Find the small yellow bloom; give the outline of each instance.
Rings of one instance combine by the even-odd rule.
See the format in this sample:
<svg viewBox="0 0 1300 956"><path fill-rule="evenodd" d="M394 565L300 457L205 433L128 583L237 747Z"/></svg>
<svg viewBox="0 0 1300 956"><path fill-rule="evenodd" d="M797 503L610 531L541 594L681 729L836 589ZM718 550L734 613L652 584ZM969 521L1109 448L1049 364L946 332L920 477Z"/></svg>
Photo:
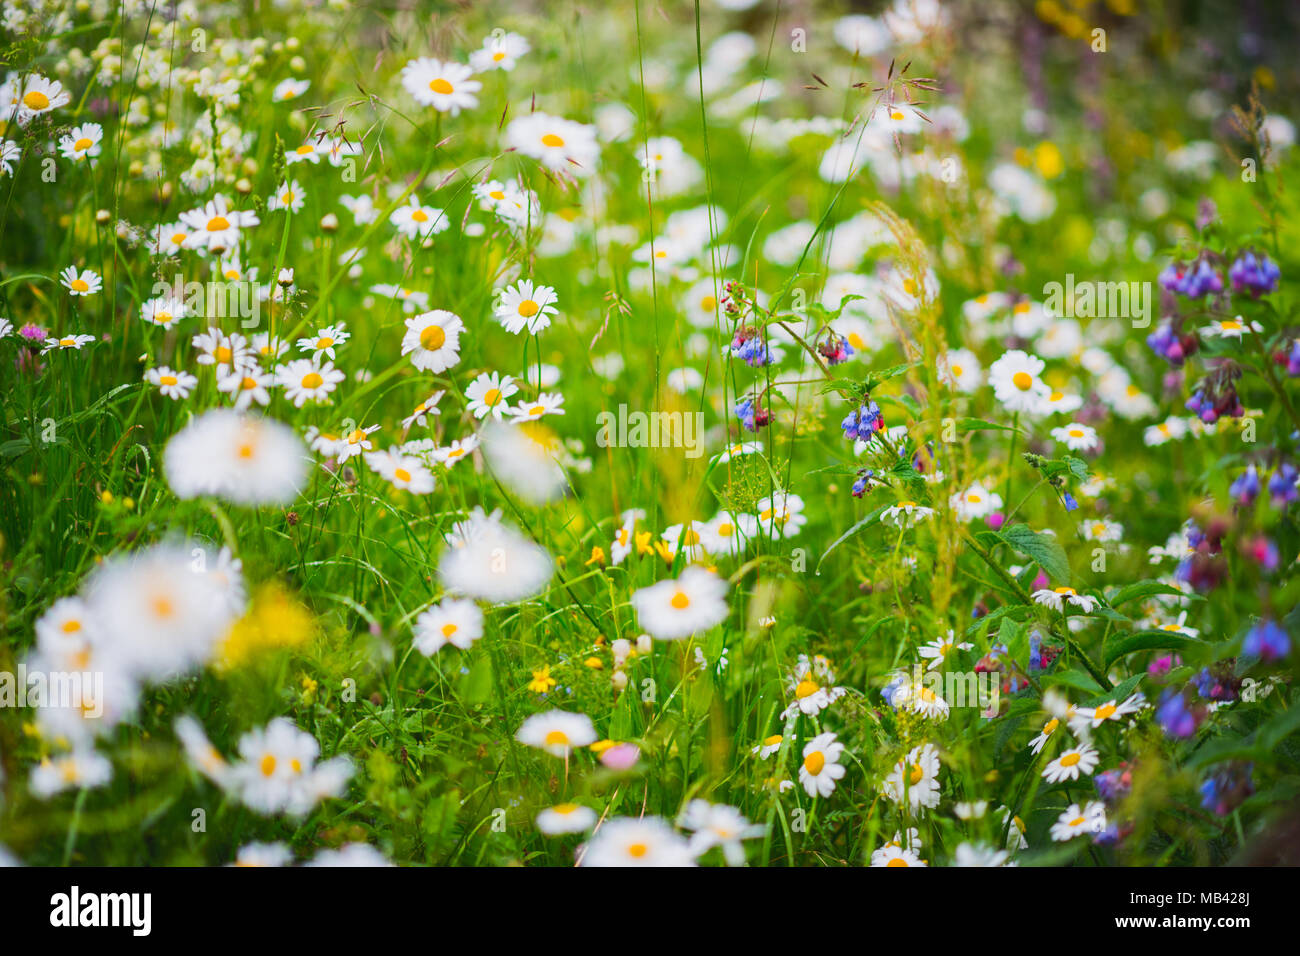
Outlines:
<svg viewBox="0 0 1300 956"><path fill-rule="evenodd" d="M549 665L544 665L541 669L532 671L532 679L527 686L527 689L538 694L542 694L546 693L557 684L556 680L550 676L550 672Z"/></svg>
<svg viewBox="0 0 1300 956"><path fill-rule="evenodd" d="M599 754L607 750L616 745L616 742L610 739L603 739L590 744L590 750L595 753Z"/></svg>
<svg viewBox="0 0 1300 956"><path fill-rule="evenodd" d="M590 669L597 670L603 669L603 662L598 658L593 656L588 658L584 661L584 665Z"/></svg>
<svg viewBox="0 0 1300 956"><path fill-rule="evenodd" d="M649 543L653 533L647 531L645 532L637 532L635 535L635 544L638 555L645 555L651 553L651 548Z"/></svg>
<svg viewBox="0 0 1300 956"><path fill-rule="evenodd" d="M606 565L606 555L603 549L599 546L593 546L591 552L591 556L589 560L584 563L587 566L594 564Z"/></svg>

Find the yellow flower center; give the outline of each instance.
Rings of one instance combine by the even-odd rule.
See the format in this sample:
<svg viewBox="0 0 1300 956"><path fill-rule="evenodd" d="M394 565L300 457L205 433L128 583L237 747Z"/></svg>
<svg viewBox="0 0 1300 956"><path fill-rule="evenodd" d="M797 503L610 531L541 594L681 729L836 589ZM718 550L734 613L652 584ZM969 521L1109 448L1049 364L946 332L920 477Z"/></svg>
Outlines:
<svg viewBox="0 0 1300 956"><path fill-rule="evenodd" d="M443 95L448 95L454 92L454 86L444 78L437 78L430 82L429 87L432 92Z"/></svg>
<svg viewBox="0 0 1300 956"><path fill-rule="evenodd" d="M415 209L411 215L413 221L422 223L428 221L428 215L421 209Z"/></svg>
<svg viewBox="0 0 1300 956"><path fill-rule="evenodd" d="M565 143L564 139L556 134L549 133L542 136L541 140L542 144L548 147L555 148L563 147Z"/></svg>
<svg viewBox="0 0 1300 956"><path fill-rule="evenodd" d="M643 843L635 843L627 846L627 852L629 856L639 859L647 855L649 849L647 845Z"/></svg>
<svg viewBox="0 0 1300 956"><path fill-rule="evenodd" d="M172 386L178 383L177 377L172 375L162 375L159 380L160 384L164 386Z"/></svg>
<svg viewBox="0 0 1300 956"><path fill-rule="evenodd" d="M26 93L23 97L23 104L32 110L43 110L49 107L50 103L48 96L40 91L33 90Z"/></svg>
<svg viewBox="0 0 1300 956"><path fill-rule="evenodd" d="M1115 703L1108 703L1096 708L1094 715L1095 719L1107 719L1114 715L1118 709ZM1172 626L1176 629L1177 625Z"/></svg>
<svg viewBox="0 0 1300 956"><path fill-rule="evenodd" d="M420 341L421 347L427 350L436 350L442 347L446 340L446 335L444 330L440 327L436 325L431 325L420 332Z"/></svg>
<svg viewBox="0 0 1300 956"><path fill-rule="evenodd" d="M690 604L690 598L683 590L677 590L670 600L670 606L677 610L685 610Z"/></svg>
<svg viewBox="0 0 1300 956"><path fill-rule="evenodd" d="M85 292L89 290L89 283L82 279L78 278L71 281L70 288L74 291L81 292Z"/></svg>
<svg viewBox="0 0 1300 956"><path fill-rule="evenodd" d="M274 755L270 754L266 754L262 759L260 765L261 772L264 776L269 777L273 775L277 765L277 761Z"/></svg>
<svg viewBox="0 0 1300 956"><path fill-rule="evenodd" d="M230 228L230 223L224 216L214 216L207 222L206 229L210 232L218 232L226 230Z"/></svg>
<svg viewBox="0 0 1300 956"><path fill-rule="evenodd" d="M712 295L705 295L700 302L700 307L707 312L713 312L717 306L717 299Z"/></svg>
<svg viewBox="0 0 1300 956"><path fill-rule="evenodd" d="M819 751L815 751L804 758L804 766L810 775L815 776L819 775L823 769L826 761L823 753Z"/></svg>
<svg viewBox="0 0 1300 956"><path fill-rule="evenodd" d="M501 390L497 388L491 388L483 395L483 402L489 406L494 406L502 400L503 396Z"/></svg>
<svg viewBox="0 0 1300 956"><path fill-rule="evenodd" d="M75 141L73 145L74 151L81 152L89 149L93 145L93 141L91 139L83 137Z"/></svg>
<svg viewBox="0 0 1300 956"><path fill-rule="evenodd" d="M449 639L458 629L457 625L453 623L448 623L441 628L441 632L445 638Z"/></svg>
<svg viewBox="0 0 1300 956"><path fill-rule="evenodd" d="M565 733L559 730L552 730L545 736L544 743L548 746L567 746L569 743L569 739Z"/></svg>
<svg viewBox="0 0 1300 956"><path fill-rule="evenodd" d="M1078 764L1081 759L1081 755L1077 752L1072 752L1065 755L1060 758L1060 764L1064 767L1072 767Z"/></svg>
<svg viewBox="0 0 1300 956"><path fill-rule="evenodd" d="M821 689L817 683L809 679L805 678L796 685L795 692L796 699L804 699L818 692Z"/></svg>
<svg viewBox="0 0 1300 956"><path fill-rule="evenodd" d="M923 768L918 764L913 763L909 779L911 785L916 785L921 783L925 776Z"/></svg>
<svg viewBox="0 0 1300 956"><path fill-rule="evenodd" d="M1013 385L1023 391L1029 390L1033 384L1033 379L1031 375L1022 371L1014 374L1012 378Z"/></svg>
<svg viewBox="0 0 1300 956"><path fill-rule="evenodd" d="M525 299L519 303L517 310L519 315L529 318L535 315L540 311L540 307L537 302L531 299Z"/></svg>
<svg viewBox="0 0 1300 956"><path fill-rule="evenodd" d="M408 483L411 481L411 473L405 469L401 468L397 468L394 472L395 477L401 482Z"/></svg>

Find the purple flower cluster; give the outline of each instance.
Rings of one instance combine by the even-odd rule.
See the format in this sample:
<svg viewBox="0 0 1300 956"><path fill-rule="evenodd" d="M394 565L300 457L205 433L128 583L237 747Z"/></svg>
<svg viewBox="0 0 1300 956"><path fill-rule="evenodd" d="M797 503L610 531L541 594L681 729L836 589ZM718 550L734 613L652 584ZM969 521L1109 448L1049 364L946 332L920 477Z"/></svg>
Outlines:
<svg viewBox="0 0 1300 956"><path fill-rule="evenodd" d="M1094 778L1095 787L1100 798L1110 804L1118 802L1128 797L1132 788L1132 770L1126 762L1113 769L1097 773Z"/></svg>
<svg viewBox="0 0 1300 956"><path fill-rule="evenodd" d="M1193 706L1189 704L1185 691L1172 688L1166 689L1159 699L1156 710L1156 718L1168 736L1179 739L1187 739L1195 735L1197 729L1205 718L1207 711L1203 706Z"/></svg>
<svg viewBox="0 0 1300 956"><path fill-rule="evenodd" d="M741 423L748 431L755 432L761 427L765 427L770 423L771 417L770 410L762 406L760 401L752 397L746 397L735 405L734 412Z"/></svg>
<svg viewBox="0 0 1300 956"><path fill-rule="evenodd" d="M836 366L848 360L856 352L845 337L831 333L829 338L818 346L818 351L825 359L829 366Z"/></svg>
<svg viewBox="0 0 1300 956"><path fill-rule="evenodd" d="M1234 673L1235 660L1227 660L1202 668L1191 680L1202 699L1219 702L1231 702L1238 699L1238 694L1242 681Z"/></svg>
<svg viewBox="0 0 1300 956"><path fill-rule="evenodd" d="M1177 334L1174 330L1172 323L1167 322L1160 325L1154 332L1147 336L1146 342L1153 351L1175 368L1180 368L1188 357L1195 353L1199 347L1199 340L1194 333Z"/></svg>
<svg viewBox="0 0 1300 956"><path fill-rule="evenodd" d="M731 355L742 360L752 367L760 367L773 364L775 359L765 339L758 331L751 327L747 327L737 330L731 344Z"/></svg>
<svg viewBox="0 0 1300 956"><path fill-rule="evenodd" d="M1186 408L1196 414L1205 424L1213 424L1225 415L1236 418L1244 415L1245 410L1233 385L1229 384L1213 392L1202 385L1185 404Z"/></svg>
<svg viewBox="0 0 1300 956"><path fill-rule="evenodd" d="M1242 656L1256 658L1265 662L1272 662L1286 658L1290 654L1291 646L1289 635L1275 621L1263 620L1257 624L1247 633L1242 646Z"/></svg>
<svg viewBox="0 0 1300 956"><path fill-rule="evenodd" d="M1233 289L1238 292L1246 292L1255 297L1275 291L1280 281L1280 270L1276 263L1262 255L1258 257L1252 252L1246 252L1233 262L1228 273Z"/></svg>
<svg viewBox="0 0 1300 956"><path fill-rule="evenodd" d="M874 400L868 400L865 404L851 411L844 419L841 424L846 440L868 440L885 427L881 410Z"/></svg>
<svg viewBox="0 0 1300 956"><path fill-rule="evenodd" d="M1202 807L1220 816L1225 816L1235 810L1247 798L1255 793L1255 789L1252 777L1253 763L1230 763L1217 768L1201 785Z"/></svg>
<svg viewBox="0 0 1300 956"><path fill-rule="evenodd" d="M1206 259L1200 258L1189 266L1181 263L1171 263L1159 274L1158 281L1162 287L1172 292L1180 294L1192 299L1200 299L1208 294L1222 292L1224 288L1223 280Z"/></svg>
<svg viewBox="0 0 1300 956"><path fill-rule="evenodd" d="M1242 507L1250 507L1255 502L1262 488L1262 484L1255 465L1252 464L1230 484L1229 495Z"/></svg>
<svg viewBox="0 0 1300 956"><path fill-rule="evenodd" d="M1297 488L1297 479L1300 479L1300 473L1295 466L1289 463L1282 462L1270 477L1268 483L1268 489L1272 504L1278 508L1282 508L1300 498L1300 492Z"/></svg>
<svg viewBox="0 0 1300 956"><path fill-rule="evenodd" d="M863 469L858 475L851 489L852 495L856 498L861 498L869 488L871 481L876 477L873 469Z"/></svg>

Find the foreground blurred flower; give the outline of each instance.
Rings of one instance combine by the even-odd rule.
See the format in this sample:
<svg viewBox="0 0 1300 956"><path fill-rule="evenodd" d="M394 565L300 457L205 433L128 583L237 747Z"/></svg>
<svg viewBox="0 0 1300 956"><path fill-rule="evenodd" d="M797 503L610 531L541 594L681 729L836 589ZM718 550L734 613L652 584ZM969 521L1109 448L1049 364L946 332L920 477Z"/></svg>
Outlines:
<svg viewBox="0 0 1300 956"><path fill-rule="evenodd" d="M596 812L588 807L573 803L563 803L541 810L536 819L537 828L544 834L550 836L584 832L594 826L597 820Z"/></svg>
<svg viewBox="0 0 1300 956"><path fill-rule="evenodd" d="M241 666L259 655L273 650L299 647L311 640L317 633L315 620L307 608L280 585L272 583L260 588L255 595L250 610L234 624L221 642L216 655L217 669L231 669Z"/></svg>
<svg viewBox="0 0 1300 956"><path fill-rule="evenodd" d="M694 865L689 844L660 817L624 818L611 819L600 826L581 852L580 866L588 867L681 867Z"/></svg>
<svg viewBox="0 0 1300 956"><path fill-rule="evenodd" d="M472 600L448 598L421 613L415 623L415 647L426 656L431 656L449 644L461 650L467 650L483 633L483 613Z"/></svg>
<svg viewBox="0 0 1300 956"><path fill-rule="evenodd" d="M665 640L678 640L708 629L723 621L728 613L726 598L728 583L715 574L695 565L685 569L678 579L662 581L633 593L632 600L640 626L654 638Z"/></svg>
<svg viewBox="0 0 1300 956"><path fill-rule="evenodd" d="M542 591L551 579L554 569L551 557L546 550L498 518L479 513L472 516L460 531L456 542L443 553L438 566L439 581L450 591L495 604L511 603L531 597Z"/></svg>
<svg viewBox="0 0 1300 956"><path fill-rule="evenodd" d="M723 804L710 804L707 800L695 799L688 804L677 823L684 829L694 831L689 843L690 852L696 859L715 846L721 846L728 865L739 866L745 864L745 852L741 841L766 835L768 827L761 824L752 824L737 808Z"/></svg>
<svg viewBox="0 0 1300 956"><path fill-rule="evenodd" d="M523 422L516 425L490 421L481 432L483 453L492 472L510 490L532 505L540 505L561 496L568 486L568 480L556 459L561 449L559 437L547 427L536 421Z"/></svg>
<svg viewBox="0 0 1300 956"><path fill-rule="evenodd" d="M289 719L278 717L263 728L249 732L240 739L238 750L243 760L231 768L229 782L246 806L265 814L287 813L293 816L303 816L324 798L341 796L353 771L350 759L342 756L317 764L320 748L314 736L298 729Z"/></svg>
<svg viewBox="0 0 1300 956"><path fill-rule="evenodd" d="M1289 635L1275 621L1265 620L1252 627L1243 641L1241 654L1245 657L1254 657L1266 662L1271 662L1283 659L1290 654L1291 645Z"/></svg>
<svg viewBox="0 0 1300 956"><path fill-rule="evenodd" d="M210 411L195 419L169 440L164 453L164 469L174 494L183 499L209 495L244 505L287 504L297 497L305 481L310 463L309 453L300 438L287 426L272 420L222 409Z"/></svg>
<svg viewBox="0 0 1300 956"><path fill-rule="evenodd" d="M543 750L557 757L567 759L574 748L585 747L597 741L597 735L591 719L584 714L555 710L532 715L525 720L516 734L516 739L523 743Z"/></svg>

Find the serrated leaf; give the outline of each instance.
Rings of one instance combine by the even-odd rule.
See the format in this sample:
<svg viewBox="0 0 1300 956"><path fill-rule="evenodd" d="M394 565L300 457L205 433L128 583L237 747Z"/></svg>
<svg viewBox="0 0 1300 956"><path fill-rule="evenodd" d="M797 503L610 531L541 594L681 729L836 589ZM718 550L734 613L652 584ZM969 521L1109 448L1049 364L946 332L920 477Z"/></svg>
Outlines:
<svg viewBox="0 0 1300 956"><path fill-rule="evenodd" d="M1024 524L1017 524L996 533L999 538L1018 551L1035 561L1050 578L1056 581L1069 582L1071 575L1069 565L1064 551L1060 544L1053 536L1037 533Z"/></svg>

